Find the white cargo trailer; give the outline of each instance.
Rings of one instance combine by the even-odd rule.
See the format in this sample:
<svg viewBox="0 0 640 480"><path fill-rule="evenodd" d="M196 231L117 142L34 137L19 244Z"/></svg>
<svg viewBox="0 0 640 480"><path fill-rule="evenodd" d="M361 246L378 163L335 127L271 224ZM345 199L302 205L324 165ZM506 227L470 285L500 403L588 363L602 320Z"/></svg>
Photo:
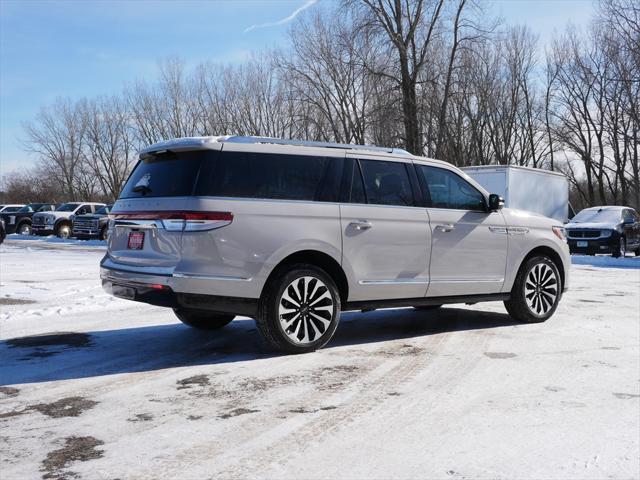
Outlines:
<svg viewBox="0 0 640 480"><path fill-rule="evenodd" d="M535 212L562 222L568 221L569 215L569 190L567 177L561 173L527 167L511 166L479 166L463 168L464 172L474 179L488 191L502 196L505 201L505 207Z"/></svg>

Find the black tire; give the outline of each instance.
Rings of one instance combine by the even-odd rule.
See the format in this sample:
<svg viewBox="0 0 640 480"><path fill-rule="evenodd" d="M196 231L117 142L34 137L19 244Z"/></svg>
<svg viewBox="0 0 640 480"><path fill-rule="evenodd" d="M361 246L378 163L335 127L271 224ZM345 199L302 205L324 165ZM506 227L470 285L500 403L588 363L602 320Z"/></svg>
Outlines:
<svg viewBox="0 0 640 480"><path fill-rule="evenodd" d="M236 316L232 314L221 314L200 310L180 308L174 308L173 310L178 319L184 324L196 329L205 330L217 330L222 328L231 322Z"/></svg>
<svg viewBox="0 0 640 480"><path fill-rule="evenodd" d="M16 228L16 233L23 235L31 235L32 233L32 229L31 225L27 222L23 222L19 224L18 224Z"/></svg>
<svg viewBox="0 0 640 480"><path fill-rule="evenodd" d="M640 248L636 250L634 252L635 257L636 256L640 256Z"/></svg>
<svg viewBox="0 0 640 480"><path fill-rule="evenodd" d="M625 238L621 236L616 250L612 253L612 257L616 258L625 257L627 248L626 247L626 240Z"/></svg>
<svg viewBox="0 0 640 480"><path fill-rule="evenodd" d="M71 225L65 222L64 222L55 227L55 232L56 236L63 239L71 238L72 234L73 234Z"/></svg>
<svg viewBox="0 0 640 480"><path fill-rule="evenodd" d="M282 352L294 354L312 352L324 346L332 337L338 325L341 311L340 296L334 281L324 270L310 264L295 264L280 272L276 276L265 289L259 303L256 319L258 329L267 342L275 349ZM282 322L292 322L287 328ZM289 302L285 295L296 303ZM280 314L284 310L292 311ZM302 291L301 295L296 292Z"/></svg>
<svg viewBox="0 0 640 480"><path fill-rule="evenodd" d="M100 230L99 236L99 240L103 241L107 241L108 231L107 225Z"/></svg>
<svg viewBox="0 0 640 480"><path fill-rule="evenodd" d="M528 259L520 268L513 286L510 299L504 302L505 307L512 318L523 323L535 323L544 322L553 315L562 296L562 280L556 264L547 256L541 255ZM541 279L535 282L536 275L534 269L537 266L541 267L538 271ZM555 296L551 302L552 295Z"/></svg>
<svg viewBox="0 0 640 480"><path fill-rule="evenodd" d="M416 305L418 306L413 306L414 309L422 311L429 311L438 309L442 307L442 305Z"/></svg>

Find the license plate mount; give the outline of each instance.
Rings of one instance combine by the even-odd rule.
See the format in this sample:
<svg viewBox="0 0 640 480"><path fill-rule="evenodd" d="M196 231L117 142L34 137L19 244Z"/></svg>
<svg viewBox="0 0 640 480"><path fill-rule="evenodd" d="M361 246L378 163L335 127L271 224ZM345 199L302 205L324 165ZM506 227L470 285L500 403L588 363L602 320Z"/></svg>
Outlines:
<svg viewBox="0 0 640 480"><path fill-rule="evenodd" d="M127 245L127 249L134 250L141 250L143 249L145 233L144 232L138 231L133 231L129 233L128 238Z"/></svg>
<svg viewBox="0 0 640 480"><path fill-rule="evenodd" d="M588 247L588 241L577 241L577 247L581 248L585 248Z"/></svg>

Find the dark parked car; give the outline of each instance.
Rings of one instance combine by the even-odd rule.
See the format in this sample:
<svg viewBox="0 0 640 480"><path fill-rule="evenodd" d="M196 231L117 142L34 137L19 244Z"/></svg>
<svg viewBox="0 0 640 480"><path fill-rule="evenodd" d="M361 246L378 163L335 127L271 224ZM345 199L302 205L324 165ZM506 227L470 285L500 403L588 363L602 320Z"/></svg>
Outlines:
<svg viewBox="0 0 640 480"><path fill-rule="evenodd" d="M32 203L20 208L17 212L5 213L1 213L0 216L4 221L6 234L18 233L24 235L30 235L32 232L32 218L35 213L40 212L54 211L58 205L50 203Z"/></svg>
<svg viewBox="0 0 640 480"><path fill-rule="evenodd" d="M6 238L6 234L4 220L0 219L0 244L2 244L3 243L5 238Z"/></svg>
<svg viewBox="0 0 640 480"><path fill-rule="evenodd" d="M107 240L108 224L109 220L108 215L111 209L112 205L107 205L98 209L95 213L91 214L78 215L73 217L73 236L79 239L85 239L96 238L102 240Z"/></svg>
<svg viewBox="0 0 640 480"><path fill-rule="evenodd" d="M567 232L568 242L571 253L579 253L593 255L600 253L609 253L616 257L624 256L626 252L633 251L636 256L640 255L640 217L634 209L621 206L603 206L583 209L565 227Z"/></svg>

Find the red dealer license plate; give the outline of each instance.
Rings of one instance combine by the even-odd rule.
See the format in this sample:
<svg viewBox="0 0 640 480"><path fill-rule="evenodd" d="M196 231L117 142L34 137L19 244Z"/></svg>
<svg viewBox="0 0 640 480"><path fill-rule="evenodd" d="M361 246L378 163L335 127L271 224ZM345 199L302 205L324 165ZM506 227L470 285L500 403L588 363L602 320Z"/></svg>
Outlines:
<svg viewBox="0 0 640 480"><path fill-rule="evenodd" d="M127 248L134 250L140 250L143 248L144 240L144 232L133 231L135 232L129 232Z"/></svg>

